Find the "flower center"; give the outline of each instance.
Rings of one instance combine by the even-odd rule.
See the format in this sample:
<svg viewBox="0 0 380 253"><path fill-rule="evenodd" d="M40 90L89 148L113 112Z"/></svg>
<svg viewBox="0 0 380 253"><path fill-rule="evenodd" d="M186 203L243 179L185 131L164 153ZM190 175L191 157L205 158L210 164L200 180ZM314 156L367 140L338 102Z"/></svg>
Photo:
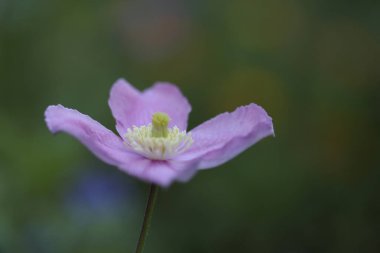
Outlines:
<svg viewBox="0 0 380 253"><path fill-rule="evenodd" d="M168 135L168 125L170 120L169 116L165 113L158 112L158 113L153 114L152 119L152 129L151 133L152 137L156 137L157 138L162 137L166 138Z"/></svg>
<svg viewBox="0 0 380 253"><path fill-rule="evenodd" d="M127 133L124 135L125 139L125 144L134 151L150 159L157 160L165 160L170 159L184 152L192 145L193 141L191 134L181 130L177 127L168 128L168 126L170 119L168 115L164 113L159 112L152 115L152 124L144 125L139 127L135 126L127 129Z"/></svg>

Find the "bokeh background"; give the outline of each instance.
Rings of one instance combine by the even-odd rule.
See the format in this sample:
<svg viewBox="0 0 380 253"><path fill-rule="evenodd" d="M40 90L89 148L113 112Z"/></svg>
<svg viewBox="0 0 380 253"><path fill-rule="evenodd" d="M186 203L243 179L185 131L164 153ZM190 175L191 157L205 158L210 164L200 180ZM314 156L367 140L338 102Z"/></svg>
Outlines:
<svg viewBox="0 0 380 253"><path fill-rule="evenodd" d="M335 253L380 252L380 91L379 52L380 1L371 0L357 1L297 0L214 1L154 0L125 1L29 0L0 0L0 252L67 253L133 252L142 220L148 186L101 162L69 135L51 135L44 124L43 113L47 105L60 103L89 115L114 130L114 122L107 105L109 90L115 80L122 76L142 90L158 80L173 82L179 86L192 103L193 109L189 124L191 128L217 114L251 102L261 104L274 119L276 137L265 139L233 160L216 169L201 172L188 184L174 184L170 189L161 191L145 252L186 253L219 252L309 253L318 252Z"/></svg>

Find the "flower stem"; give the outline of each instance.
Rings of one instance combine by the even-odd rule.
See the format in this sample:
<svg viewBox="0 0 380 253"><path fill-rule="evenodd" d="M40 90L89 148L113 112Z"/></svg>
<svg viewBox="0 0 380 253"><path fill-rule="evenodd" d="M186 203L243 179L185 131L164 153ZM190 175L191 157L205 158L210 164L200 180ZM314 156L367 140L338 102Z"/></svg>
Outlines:
<svg viewBox="0 0 380 253"><path fill-rule="evenodd" d="M153 184L151 184L150 189L148 200L145 211L143 225L142 225L140 234L135 253L142 253L149 229L155 204L158 194L159 187Z"/></svg>

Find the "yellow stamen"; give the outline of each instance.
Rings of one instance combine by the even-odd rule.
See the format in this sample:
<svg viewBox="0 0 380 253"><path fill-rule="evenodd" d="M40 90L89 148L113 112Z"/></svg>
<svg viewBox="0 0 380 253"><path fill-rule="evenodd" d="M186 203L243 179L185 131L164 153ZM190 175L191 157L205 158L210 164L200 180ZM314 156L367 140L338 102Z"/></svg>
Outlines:
<svg viewBox="0 0 380 253"><path fill-rule="evenodd" d="M152 117L152 133L151 131L152 137L158 138L161 137L166 138L168 135L168 125L170 120L169 116L165 113L159 112L155 113L154 113Z"/></svg>

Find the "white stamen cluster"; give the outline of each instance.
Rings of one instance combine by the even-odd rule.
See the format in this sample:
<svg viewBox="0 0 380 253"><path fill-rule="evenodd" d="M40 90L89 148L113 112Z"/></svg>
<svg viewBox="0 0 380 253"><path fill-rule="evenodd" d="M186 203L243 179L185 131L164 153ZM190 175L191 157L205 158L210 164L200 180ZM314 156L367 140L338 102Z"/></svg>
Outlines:
<svg viewBox="0 0 380 253"><path fill-rule="evenodd" d="M129 148L138 153L150 159L157 160L165 160L170 159L182 153L188 149L192 145L193 141L191 134L186 132L187 131L182 131L177 127L168 128L168 133L166 137L152 137L152 124L148 124L150 125L140 127L134 126L132 128L128 128L125 136L125 143Z"/></svg>

